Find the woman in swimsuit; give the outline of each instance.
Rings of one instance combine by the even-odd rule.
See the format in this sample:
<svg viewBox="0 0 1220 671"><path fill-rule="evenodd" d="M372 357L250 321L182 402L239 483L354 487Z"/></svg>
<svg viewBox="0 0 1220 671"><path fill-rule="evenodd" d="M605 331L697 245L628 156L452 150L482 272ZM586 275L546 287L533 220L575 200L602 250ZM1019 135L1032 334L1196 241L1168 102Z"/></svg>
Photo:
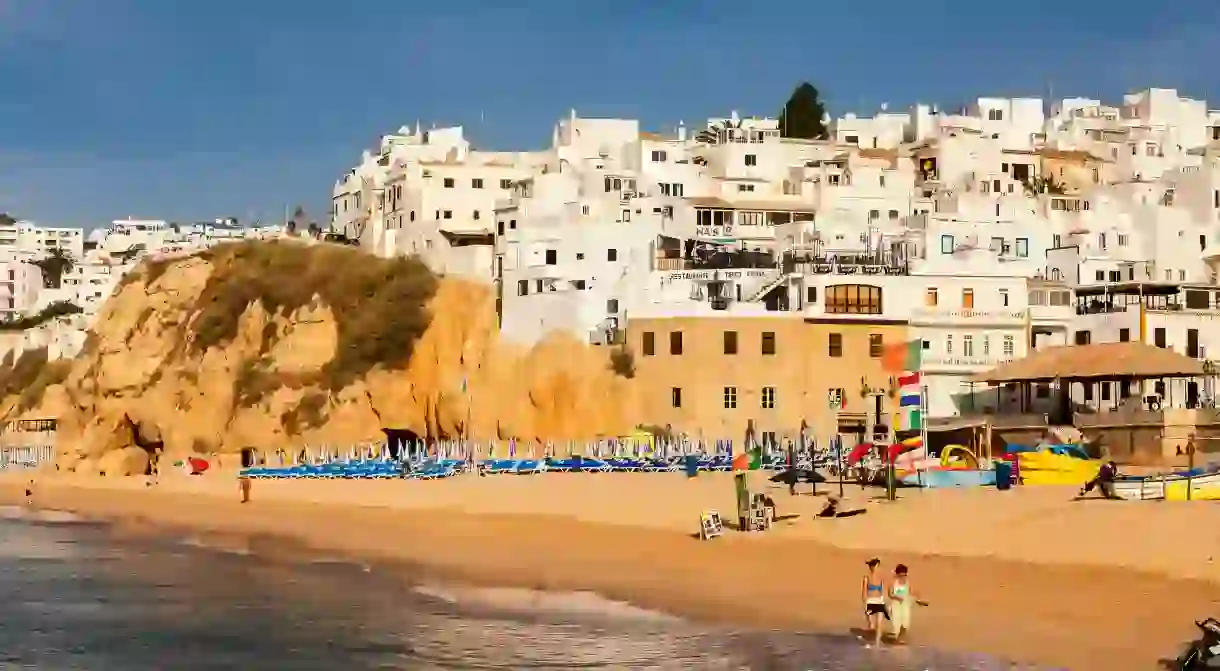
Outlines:
<svg viewBox="0 0 1220 671"><path fill-rule="evenodd" d="M908 567L903 564L898 564L895 569L894 579L890 589L891 611L891 630L895 643L905 644L911 622L911 613L916 601L911 592L911 588L908 578Z"/></svg>
<svg viewBox="0 0 1220 671"><path fill-rule="evenodd" d="M874 557L866 563L868 571L862 581L862 598L867 622L869 627L868 631L874 636L873 644L880 647L882 635L881 621L883 617L889 619L885 601L886 594L884 581L879 572L880 560Z"/></svg>

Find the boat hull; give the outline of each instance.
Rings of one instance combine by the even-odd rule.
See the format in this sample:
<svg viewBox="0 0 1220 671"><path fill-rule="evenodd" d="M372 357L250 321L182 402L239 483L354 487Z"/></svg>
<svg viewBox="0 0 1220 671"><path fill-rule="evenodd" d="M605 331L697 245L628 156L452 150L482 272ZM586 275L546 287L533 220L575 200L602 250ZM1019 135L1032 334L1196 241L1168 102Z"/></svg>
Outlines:
<svg viewBox="0 0 1220 671"><path fill-rule="evenodd" d="M1162 477L1126 478L1115 481L1114 487L1115 495L1124 500L1169 500L1173 501L1194 500L1220 500L1220 473L1210 473L1192 476L1177 474L1170 474Z"/></svg>

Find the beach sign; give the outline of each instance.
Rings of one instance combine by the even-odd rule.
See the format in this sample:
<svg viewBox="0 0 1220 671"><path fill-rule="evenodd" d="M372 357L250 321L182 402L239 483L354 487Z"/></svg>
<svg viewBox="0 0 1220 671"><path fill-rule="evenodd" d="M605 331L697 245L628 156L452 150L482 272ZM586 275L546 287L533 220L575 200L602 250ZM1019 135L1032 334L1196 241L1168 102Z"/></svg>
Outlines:
<svg viewBox="0 0 1220 671"><path fill-rule="evenodd" d="M714 511L706 511L700 515L700 540L709 540L723 534L723 522L718 512Z"/></svg>

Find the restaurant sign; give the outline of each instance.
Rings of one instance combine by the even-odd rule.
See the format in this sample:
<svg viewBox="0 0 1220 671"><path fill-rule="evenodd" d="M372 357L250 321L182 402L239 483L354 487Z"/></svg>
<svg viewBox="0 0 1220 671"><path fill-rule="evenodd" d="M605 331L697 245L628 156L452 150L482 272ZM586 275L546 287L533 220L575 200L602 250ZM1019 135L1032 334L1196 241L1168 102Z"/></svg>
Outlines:
<svg viewBox="0 0 1220 671"><path fill-rule="evenodd" d="M745 277L766 277L769 271L761 270L715 270L713 271L691 271L673 272L669 274L669 280L720 280L739 279Z"/></svg>

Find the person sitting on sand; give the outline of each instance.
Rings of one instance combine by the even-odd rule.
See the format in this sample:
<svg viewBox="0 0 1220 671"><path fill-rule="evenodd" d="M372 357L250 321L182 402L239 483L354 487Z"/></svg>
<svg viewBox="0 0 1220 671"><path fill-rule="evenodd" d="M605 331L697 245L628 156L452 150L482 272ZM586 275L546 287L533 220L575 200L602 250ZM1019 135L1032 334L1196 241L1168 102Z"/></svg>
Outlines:
<svg viewBox="0 0 1220 671"><path fill-rule="evenodd" d="M891 631L895 643L905 644L911 625L911 612L916 602L911 590L908 574L908 567L903 564L898 564L895 569L893 581L890 591L890 609Z"/></svg>
<svg viewBox="0 0 1220 671"><path fill-rule="evenodd" d="M1098 488L1103 497L1107 499L1113 499L1117 497L1114 491L1114 482L1118 475L1118 469L1117 464L1113 461L1107 461L1100 467L1096 476L1087 483L1083 487L1077 495L1082 498L1095 488Z"/></svg>
<svg viewBox="0 0 1220 671"><path fill-rule="evenodd" d="M862 581L862 597L866 619L868 626L867 632L873 636L873 645L880 646L882 637L882 631L881 622L883 617L889 621L890 616L886 606L886 594L884 582L879 570L881 562L878 558L872 558L866 564L868 570Z"/></svg>

